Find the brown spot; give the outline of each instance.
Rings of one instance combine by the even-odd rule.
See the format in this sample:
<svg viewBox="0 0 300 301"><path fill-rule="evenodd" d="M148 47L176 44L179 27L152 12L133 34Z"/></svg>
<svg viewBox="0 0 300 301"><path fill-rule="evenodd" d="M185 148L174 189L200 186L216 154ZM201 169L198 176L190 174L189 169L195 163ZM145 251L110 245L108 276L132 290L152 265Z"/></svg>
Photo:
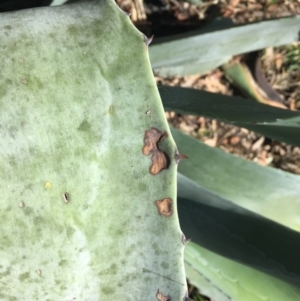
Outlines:
<svg viewBox="0 0 300 301"><path fill-rule="evenodd" d="M158 200L154 202L158 209L160 215L162 215L166 217L170 217L173 213L172 199L170 198L165 198L161 200Z"/></svg>
<svg viewBox="0 0 300 301"><path fill-rule="evenodd" d="M23 78L21 79L22 83L26 84L27 82L25 78Z"/></svg>
<svg viewBox="0 0 300 301"><path fill-rule="evenodd" d="M150 168L150 170L151 174L155 175L159 173L162 170L167 168L169 164L168 159L168 157L164 152L160 151L159 152L155 152L152 156L151 161L152 159L152 164Z"/></svg>
<svg viewBox="0 0 300 301"><path fill-rule="evenodd" d="M163 139L168 136L166 132L159 131L159 130L155 128L151 128L150 130L146 130L145 132L144 139L144 145L142 150L144 155L148 155L152 154L151 161L152 159L152 164L150 168L150 173L154 175L158 174L161 171L169 167L170 161L168 156L166 153L159 149L159 142L163 140Z"/></svg>
<svg viewBox="0 0 300 301"><path fill-rule="evenodd" d="M143 155L148 155L158 148L158 143L162 140L167 136L167 133L165 132L160 131L157 129L152 127L150 130L147 130L145 131L144 140Z"/></svg>
<svg viewBox="0 0 300 301"><path fill-rule="evenodd" d="M156 296L157 300L162 301L170 301L171 299L171 297L169 295L165 296L158 290Z"/></svg>
<svg viewBox="0 0 300 301"><path fill-rule="evenodd" d="M181 154L180 154L176 146L175 147L175 153L174 158L177 165L181 160L189 158L185 155Z"/></svg>

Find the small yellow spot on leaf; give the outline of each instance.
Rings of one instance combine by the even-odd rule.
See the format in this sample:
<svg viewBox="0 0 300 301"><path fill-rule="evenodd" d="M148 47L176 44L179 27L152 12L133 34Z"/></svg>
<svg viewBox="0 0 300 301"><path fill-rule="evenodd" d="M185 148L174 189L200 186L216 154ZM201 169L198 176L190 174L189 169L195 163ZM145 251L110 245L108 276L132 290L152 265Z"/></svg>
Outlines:
<svg viewBox="0 0 300 301"><path fill-rule="evenodd" d="M51 189L52 185L49 181L46 181L44 186L45 186L46 189Z"/></svg>

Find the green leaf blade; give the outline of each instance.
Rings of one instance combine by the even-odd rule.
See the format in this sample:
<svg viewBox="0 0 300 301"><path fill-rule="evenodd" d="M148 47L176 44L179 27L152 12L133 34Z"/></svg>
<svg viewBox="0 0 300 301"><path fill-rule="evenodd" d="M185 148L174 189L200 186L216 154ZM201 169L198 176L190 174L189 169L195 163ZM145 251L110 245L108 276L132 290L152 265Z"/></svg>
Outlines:
<svg viewBox="0 0 300 301"><path fill-rule="evenodd" d="M263 273L218 255L200 246L193 243L190 243L185 250L185 258L186 264L190 265L191 269L201 274L207 279L225 295L228 295L233 301L258 301L267 300L271 301L294 300L299 296L300 292L299 288L290 285L273 277L268 276ZM192 276L192 274L187 273L187 277ZM210 296L213 298L216 296Z"/></svg>
<svg viewBox="0 0 300 301"><path fill-rule="evenodd" d="M299 177L270 167L267 168L241 158L234 156L216 148L212 148L197 140L181 133L178 130L172 129L172 134L176 142L180 152L188 156L188 160L184 160L179 164L178 171L205 188L226 199L231 201L239 206L261 215L296 231L300 231L299 214L299 197L300 190Z"/></svg>
<svg viewBox="0 0 300 301"><path fill-rule="evenodd" d="M271 138L288 143L293 145L300 146L300 138L299 134L300 128L300 114L297 112L277 108L258 103L251 100L238 97L234 97L193 89L186 88L161 86L159 89L165 109L180 113L204 116L222 121L257 132Z"/></svg>
<svg viewBox="0 0 300 301"><path fill-rule="evenodd" d="M278 46L291 43L299 40L299 15L292 17L265 21L239 26L235 26L214 32L196 31L185 34L158 40L150 48L150 55L152 66L156 74L163 76L181 76L206 72L220 66L229 61L232 56L257 50L272 46Z"/></svg>
<svg viewBox="0 0 300 301"><path fill-rule="evenodd" d="M4 46L0 48L1 66L0 91L0 154L0 222L2 230L0 234L0 299L4 301L15 300L114 300L154 300L159 289L163 295L170 295L173 300L182 300L186 291L181 234L176 211L176 164L173 158L175 146L167 124L149 63L148 52L141 33L134 28L127 15L118 8L114 1L87 2L71 5L1 14L0 23L0 38ZM150 173L151 157L143 154L145 131L153 127L166 132L161 147L170 159L170 165L155 176ZM169 217L160 215L155 202L166 198L173 199L173 211ZM145 113L151 109L151 117Z"/></svg>

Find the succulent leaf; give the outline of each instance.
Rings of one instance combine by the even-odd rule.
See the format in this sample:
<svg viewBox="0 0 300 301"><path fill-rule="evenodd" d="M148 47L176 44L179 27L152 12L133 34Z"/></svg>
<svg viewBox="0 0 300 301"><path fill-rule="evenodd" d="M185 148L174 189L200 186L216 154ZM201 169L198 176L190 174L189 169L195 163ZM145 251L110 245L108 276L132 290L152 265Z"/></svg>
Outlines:
<svg viewBox="0 0 300 301"><path fill-rule="evenodd" d="M290 174L286 172L273 168L260 166L257 164L224 152L220 149L212 148L197 140L181 133L178 130L172 129L172 134L181 152L187 155L190 158L180 163L178 171L206 189L227 200L243 208L253 212L298 232L300 231L300 202L299 198L300 190L300 180L299 176Z"/></svg>
<svg viewBox="0 0 300 301"><path fill-rule="evenodd" d="M87 300L91 301L106 300L156 300L158 291L176 301L182 300L186 292L182 236L177 217L175 144L169 130L149 62L148 51L141 33L134 28L127 15L118 8L113 0L86 2L54 7L33 9L1 14L0 21L1 58L0 83L0 189L1 193L0 206L0 299L4 301L15 300ZM168 166L154 175L150 173L151 157L143 154L145 132L153 127L165 133L163 141L159 141L157 148L169 158ZM156 202L168 199L167 215L160 214Z"/></svg>
<svg viewBox="0 0 300 301"><path fill-rule="evenodd" d="M222 65L231 59L232 56L257 50L272 46L278 46L295 42L299 40L299 16L293 16L293 17L271 20L238 26L234 25L221 30L216 30L210 28L164 38L158 39L155 42L150 48L150 56L153 68L156 73L161 76L182 76L190 74L204 73Z"/></svg>
<svg viewBox="0 0 300 301"><path fill-rule="evenodd" d="M190 271L199 274L195 280L196 282L199 275L205 278L210 284L210 286L201 288L202 292L206 294L212 293L211 298L215 299L221 295L220 301L226 301L229 299L235 301L261 301L266 300L270 301L295 300L299 297L300 291L299 287L293 286L283 281L234 261L219 255L197 244L191 243L185 248L185 256L186 266L189 265L190 269L187 269L187 276L191 278L193 275Z"/></svg>
<svg viewBox="0 0 300 301"><path fill-rule="evenodd" d="M159 86L159 89L165 110L175 111L179 113L205 116L210 118L214 118L222 121L260 133L268 137L294 145L300 146L300 139L299 135L300 125L300 113L273 107L240 97L223 95L195 89L176 87Z"/></svg>

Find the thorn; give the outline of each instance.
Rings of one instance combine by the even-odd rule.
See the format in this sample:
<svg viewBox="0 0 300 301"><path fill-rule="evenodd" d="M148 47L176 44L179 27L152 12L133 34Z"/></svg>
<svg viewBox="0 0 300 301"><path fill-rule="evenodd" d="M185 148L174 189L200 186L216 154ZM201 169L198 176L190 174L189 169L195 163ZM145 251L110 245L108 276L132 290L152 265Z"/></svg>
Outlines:
<svg viewBox="0 0 300 301"><path fill-rule="evenodd" d="M182 154L177 154L179 155L175 157L175 159L177 163L181 161L181 160L188 159L188 157L187 156Z"/></svg>
<svg viewBox="0 0 300 301"><path fill-rule="evenodd" d="M144 41L147 47L149 46L152 41L154 37L154 35L153 35L149 38L144 35Z"/></svg>
<svg viewBox="0 0 300 301"><path fill-rule="evenodd" d="M182 241L183 245L186 245L189 241L190 243L191 239L187 239L183 233L182 234Z"/></svg>
<svg viewBox="0 0 300 301"><path fill-rule="evenodd" d="M177 165L181 160L189 158L185 155L181 154L180 154L177 148L177 146L175 146L175 153L174 158Z"/></svg>
<svg viewBox="0 0 300 301"><path fill-rule="evenodd" d="M132 13L133 12L126 12L127 16L130 17L131 17Z"/></svg>
<svg viewBox="0 0 300 301"><path fill-rule="evenodd" d="M189 298L188 293L188 292L187 290L183 298L183 301L193 301L193 300Z"/></svg>

